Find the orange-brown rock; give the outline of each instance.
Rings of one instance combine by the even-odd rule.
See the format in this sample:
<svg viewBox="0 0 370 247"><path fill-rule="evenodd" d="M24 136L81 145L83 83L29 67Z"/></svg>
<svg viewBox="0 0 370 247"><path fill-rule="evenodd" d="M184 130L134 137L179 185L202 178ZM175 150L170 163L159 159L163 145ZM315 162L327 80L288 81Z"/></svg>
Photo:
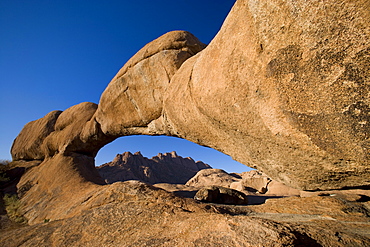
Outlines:
<svg viewBox="0 0 370 247"><path fill-rule="evenodd" d="M194 36L188 32L180 31L174 31L166 34L146 45L128 61L112 80L102 95L96 115L96 119L105 134L120 136L135 133L135 129L147 127L153 121L163 116L163 99L172 78L185 60L202 50L206 46ZM157 127L153 126L147 134L165 134ZM140 133L144 130L137 130Z"/></svg>
<svg viewBox="0 0 370 247"><path fill-rule="evenodd" d="M238 176L233 176L223 170L219 169L206 169L200 171L193 177L188 181L186 183L187 186L191 186L200 188L201 187L216 185L220 186L229 187L231 183L238 181L240 178L236 177Z"/></svg>
<svg viewBox="0 0 370 247"><path fill-rule="evenodd" d="M68 156L71 152L85 154L94 157L99 149L96 149L95 145L92 145L92 143L86 143L82 141L80 136L86 123L91 119L96 110L98 106L93 103L85 102L80 104L73 106L62 112L59 116L56 122L54 127L54 131L49 134L45 139L42 145L44 152L47 157L52 157L56 154L62 153Z"/></svg>
<svg viewBox="0 0 370 247"><path fill-rule="evenodd" d="M138 134L151 128L137 127L137 122L131 114L150 117L149 122L157 118L157 111L161 112L162 95L172 76L186 58L193 55L205 46L190 33L182 31L176 31L167 34L147 45L130 60L112 81L103 95L99 106L93 103L86 102L73 106L62 112L53 112L40 119L26 125L15 141L11 151L14 160L28 160L43 159L41 164L27 171L20 181L17 187L20 195L24 213L30 224L41 222L46 218L60 219L78 214L87 207L80 202L90 193L96 190L97 186L105 183L94 167L94 158L101 147L123 134ZM148 87L147 82L154 84L163 83L157 88ZM103 112L107 115L104 121L97 121ZM124 102L126 95L131 103L119 102L121 98ZM114 105L106 105L114 102L121 104L122 108ZM133 80L135 76L145 76L138 80ZM138 109L136 113L131 112L130 107ZM105 103L105 96L112 101ZM152 102L146 101L146 98L155 100ZM135 122L132 126L126 120ZM109 117L122 117L121 120ZM125 115L119 111L123 111L130 115ZM149 114L140 115L142 111ZM109 131L103 129L108 125ZM130 90L123 88L129 86ZM153 98L147 97L149 93ZM117 127L117 132L112 130ZM156 64L157 68L151 64ZM134 97L130 98L132 93Z"/></svg>
<svg viewBox="0 0 370 247"><path fill-rule="evenodd" d="M120 71L113 79L103 94L97 110L84 126L80 126L75 130L81 130L79 134L65 135L64 144L70 143L65 147L56 147L60 135L48 138L46 154L38 152L34 157L39 158L64 148L77 147L69 150L94 156L100 147L120 136L136 134L163 134L177 136L211 147L230 155L235 159L249 166L256 167L273 178L295 188L309 190L364 186L369 185L367 90L366 82L369 74L369 48L368 5L360 1L328 1L321 3L296 1L294 5L278 0L261 3L253 1L238 0L220 31L208 47L201 51L205 46L189 33L180 31L171 32L150 43L137 53ZM23 154L26 149L20 150L16 141L12 152L14 157L33 158ZM29 138L42 141L48 131L39 138L36 133ZM19 138L27 132L34 133L38 131L21 131Z"/></svg>
<svg viewBox="0 0 370 247"><path fill-rule="evenodd" d="M242 163L257 168L273 178L293 187L308 190L325 189L369 185L369 123L368 78L370 78L369 45L370 36L369 19L369 1L297 1L293 3L280 0L260 1L238 0L220 31L205 50L186 61L171 81L165 100L165 110L167 118L175 134L183 138L214 148L231 156Z"/></svg>
<svg viewBox="0 0 370 247"><path fill-rule="evenodd" d="M300 190L295 189L275 180L273 180L266 175L258 171L251 171L249 172L244 172L241 174L242 180L231 184L230 183L230 187L239 190L243 192L253 192L264 195L269 196L280 196L284 197L289 196L300 196L301 192Z"/></svg>
<svg viewBox="0 0 370 247"><path fill-rule="evenodd" d="M362 208L361 204L348 202L331 197L297 198L275 199L265 205L253 206L232 206L197 203L193 200L176 197L169 193L137 181L129 181L98 187L79 201L80 205L84 205L84 211L74 216L58 220L54 218L44 218L42 223L26 226L11 230L2 230L0 237L0 245L9 247L18 246L195 246L336 246L368 246L370 242L368 218L364 215L367 211ZM77 202L77 198L71 196L69 199Z"/></svg>
<svg viewBox="0 0 370 247"><path fill-rule="evenodd" d="M47 219L60 220L48 225L37 225L24 228L15 233L1 234L1 242L7 246L39 244L36 232L46 245L84 245L88 242L100 246L126 241L125 235L129 235L133 245L163 245L176 246L175 242L177 238L181 247L192 241L197 245L212 243L212 245L269 246L319 245L330 246L369 246L368 232L363 231L368 225L349 220L341 222L323 220L318 223L291 222L287 225L282 221L253 220L241 216L219 215L191 217L184 207L178 215L173 205L180 199L168 200L171 205L153 202L154 208L167 208L160 215L177 215L160 217L141 207L136 211L131 211L139 194L125 192L129 184L122 183L102 186L103 181L94 168L94 157L101 147L121 136L138 134L165 135L177 136L218 150L249 166L257 168L273 179L295 188L306 190L324 190L370 186L369 145L370 120L369 115L370 41L370 3L366 0L320 1L238 0L218 34L206 48L191 34L179 31L168 33L146 46L125 65L105 90L98 106L92 103L81 103L62 112L53 112L41 119L27 124L16 139L11 152L14 160L25 161L43 160L41 164L27 170L18 183L21 205L30 224L40 223ZM145 226L149 220L157 223L149 238L137 231L138 226L145 233L149 232ZM108 237L98 239L96 231L106 225ZM126 201L130 206L117 205L113 201ZM93 234L83 225L95 226ZM180 230L182 222L186 222L184 231ZM139 205L151 205L146 200ZM112 219L120 225L110 225ZM121 239L119 229L125 229ZM368 220L365 212L361 217Z"/></svg>
<svg viewBox="0 0 370 247"><path fill-rule="evenodd" d="M13 160L41 160L45 158L45 154L41 148L44 140L50 133L54 131L55 123L58 117L61 113L61 111L53 111L48 114L44 117L40 119L30 122L24 126L21 132L14 141L12 147L12 156Z"/></svg>
<svg viewBox="0 0 370 247"><path fill-rule="evenodd" d="M213 203L223 204L240 205L246 205L248 204L248 200L247 196L243 193L239 191L232 189L220 186L208 186L202 188L195 194L194 199L198 201Z"/></svg>

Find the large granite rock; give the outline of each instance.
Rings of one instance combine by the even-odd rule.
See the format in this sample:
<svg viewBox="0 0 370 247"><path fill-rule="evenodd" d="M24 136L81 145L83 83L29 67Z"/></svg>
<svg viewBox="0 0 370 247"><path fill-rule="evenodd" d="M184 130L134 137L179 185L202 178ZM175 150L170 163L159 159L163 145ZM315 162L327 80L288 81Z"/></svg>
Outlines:
<svg viewBox="0 0 370 247"><path fill-rule="evenodd" d="M0 245L9 247L24 246L177 246L275 246L325 246L329 247L336 246L340 247L353 246L369 246L370 242L368 218L364 215L367 211L355 202L349 202L332 197L296 198L277 199L263 205L251 206L230 206L198 203L190 199L176 197L172 194L137 181L126 181L98 187L88 193L85 197L71 196L65 203L75 202L72 206L84 205L84 210L77 215L58 220L50 215L45 215L42 223L5 230L1 229L0 240ZM65 209L57 213L67 213Z"/></svg>
<svg viewBox="0 0 370 247"><path fill-rule="evenodd" d="M41 160L45 158L45 154L41 148L42 143L43 144L44 140L50 133L54 131L54 126L56 121L58 117L61 113L61 111L53 111L48 114L44 117L40 119L27 123L24 127L21 132L14 141L12 147L11 151L13 160Z"/></svg>
<svg viewBox="0 0 370 247"><path fill-rule="evenodd" d="M244 205L248 204L248 200L247 196L243 193L239 191L232 189L220 186L209 186L201 188L194 197L194 199L199 201L212 203L225 204L240 205Z"/></svg>
<svg viewBox="0 0 370 247"><path fill-rule="evenodd" d="M104 133L117 136L133 134L135 128L146 127L154 120L163 116L163 99L172 78L185 60L202 50L206 46L189 32L179 31L175 31L166 34L146 45L128 61L112 80L102 95L100 100L99 107L96 113L95 118L100 125ZM153 131L158 132L155 126Z"/></svg>
<svg viewBox="0 0 370 247"><path fill-rule="evenodd" d="M241 174L242 180L230 184L230 188L237 189L244 192L253 192L258 194L262 194L268 196L279 196L283 197L290 196L300 196L301 192L300 190L295 189L275 180L273 180L267 176L267 175L255 170L256 171L244 172Z"/></svg>
<svg viewBox="0 0 370 247"><path fill-rule="evenodd" d="M11 153L15 161L27 161L42 160L41 164L26 170L18 185L25 216L32 225L47 219L62 219L79 216L83 212L99 215L104 208L112 206L112 200L138 196L121 192L127 184L99 185L104 183L94 167L94 157L101 147L121 136L141 134L177 136L218 150L249 166L257 168L272 178L292 187L305 190L322 190L370 186L369 145L369 122L370 24L370 6L367 0L290 1L276 0L261 1L249 0L238 0L218 34L207 47L187 32L178 31L169 33L148 44L131 59L113 79L102 95L99 105L91 103L82 103L62 112L53 112L41 119L26 125L14 142ZM328 246L333 246L325 240L343 239L344 246L363 233L343 233L339 231L328 238L318 238L309 244L319 243ZM286 229L271 231L282 240L281 245L295 244L297 234L303 239L308 237L295 225L286 239L278 234L290 232ZM341 228L337 225L331 229L316 226L316 234ZM227 226L233 229L239 225L239 219ZM38 225L31 232L38 232L44 228ZM61 223L54 223L56 228L63 232ZM81 216L80 220L95 221L94 217L86 219ZM361 243L365 246L369 242L359 237ZM250 223L246 220L237 232ZM277 241L273 236L266 246ZM117 210L109 211L112 219ZM207 232L204 224L199 227ZM53 233L48 234L50 242ZM247 241L248 236L240 241Z"/></svg>
<svg viewBox="0 0 370 247"><path fill-rule="evenodd" d="M33 134L27 140L37 140L39 144L49 132L53 122L45 119L47 128L42 134L29 128L39 128L35 123L27 126L17 139L12 150L14 159L38 159L64 150L86 154L93 157L102 146L120 136L138 134L163 134L181 137L216 149L230 155L236 160L265 172L269 176L290 186L305 190L328 189L369 185L368 132L368 112L369 44L368 5L359 1L327 1L323 3L296 1L292 4L279 0L263 2L241 0L236 3L220 31L208 47L199 53L205 46L188 32L177 31L166 34L145 46L117 74L104 92L95 113L80 122L71 135L63 134L66 139L59 143L63 130L57 130L42 144L48 148L44 153L30 149L29 144L22 147L22 136ZM79 114L85 114L82 108Z"/></svg>
<svg viewBox="0 0 370 247"><path fill-rule="evenodd" d="M370 48L369 5L367 1L284 1L280 0L262 1L251 1L241 0L236 3L220 31L205 50L186 61L171 81L165 100L165 112L175 134L183 138L214 148L231 156L242 163L257 168L273 178L300 189L311 190L369 185L369 104Z"/></svg>
<svg viewBox="0 0 370 247"><path fill-rule="evenodd" d="M86 102L73 106L62 112L58 111L47 114L44 118L32 122L26 125L14 142L11 152L14 161L24 161L43 160L40 164L28 170L17 185L24 213L30 224L41 222L47 218L59 219L75 215L86 209L85 205L80 205L81 199L105 183L95 168L93 160L100 148L122 135L139 134L149 134L150 130L154 130L153 134L159 134L160 128L152 124L146 124L159 117L157 112L162 113L162 95L166 89L172 76L186 59L206 46L190 33L182 31L175 31L167 34L148 44L133 57L120 71L103 94L99 105L92 103ZM159 82L162 86L154 88ZM134 113L130 107L135 108ZM141 76L141 80L136 79ZM146 85L150 82L150 86Z"/></svg>
<svg viewBox="0 0 370 247"><path fill-rule="evenodd" d="M198 172L195 176L188 180L186 183L187 186L198 187L202 187L215 185L227 187L232 183L240 180L240 176L239 178L238 175L234 175L234 176L228 173L221 169L205 169L207 170L202 170Z"/></svg>

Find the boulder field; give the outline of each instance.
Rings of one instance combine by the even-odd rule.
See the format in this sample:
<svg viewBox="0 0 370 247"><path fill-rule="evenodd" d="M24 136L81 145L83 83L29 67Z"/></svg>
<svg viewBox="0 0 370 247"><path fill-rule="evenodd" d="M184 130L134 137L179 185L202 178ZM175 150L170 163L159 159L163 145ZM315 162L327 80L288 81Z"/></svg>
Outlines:
<svg viewBox="0 0 370 247"><path fill-rule="evenodd" d="M103 216L107 214L130 221L130 217L145 211L149 219L164 225L184 224L185 238L179 238L179 244L174 243L175 230L167 232L160 238L153 238L153 245L170 242L169 246L181 246L188 235L201 243L228 243L234 246L285 246L302 244L334 246L367 245L360 230L347 233L337 229L362 229L361 220L356 220L357 227L327 226L333 223L331 216L315 226L308 224L302 228L295 223L277 225L267 217L253 221L240 216L208 215L208 211L227 212L210 207L205 208L184 199L166 199L169 195L140 184L120 183L106 185L95 169L94 158L101 147L121 136L136 135L164 135L180 137L220 151L248 166L256 168L275 180L297 189L310 191L321 190L370 188L369 148L370 122L369 80L370 76L370 4L368 0L289 1L281 0L237 0L219 32L207 47L189 32L181 31L170 32L149 43L128 61L112 80L102 95L99 104L85 102L71 107L64 111L53 111L41 119L28 123L14 141L11 152L14 166L27 167L17 186L24 215L31 225L52 219L49 229L43 225L30 226L17 241L33 244L35 234L41 232L53 245L69 242L75 246L81 245L90 239L110 247L103 237L98 242L92 233L85 229L75 236L69 232L68 223L80 230L86 224L110 226ZM137 193L147 190L151 192L147 196L155 194L155 198L144 200ZM145 245L139 231L133 238L139 247ZM186 222L199 228L202 235L189 233L190 229ZM199 212L199 221L189 216L188 212ZM6 243L11 243L12 234L2 237ZM165 201L182 202L176 208ZM163 233L163 229L155 228L150 234ZM145 210L144 203L150 204L154 211ZM130 211L130 202L137 202L135 209ZM334 231L329 237L323 237L323 232ZM162 217L158 219L152 215L158 211ZM201 225L208 220L214 226ZM252 224L260 224L258 232ZM178 220L170 224L175 214ZM332 239L340 244L332 245ZM117 202L117 210L112 210ZM155 205L156 200L163 200Z"/></svg>

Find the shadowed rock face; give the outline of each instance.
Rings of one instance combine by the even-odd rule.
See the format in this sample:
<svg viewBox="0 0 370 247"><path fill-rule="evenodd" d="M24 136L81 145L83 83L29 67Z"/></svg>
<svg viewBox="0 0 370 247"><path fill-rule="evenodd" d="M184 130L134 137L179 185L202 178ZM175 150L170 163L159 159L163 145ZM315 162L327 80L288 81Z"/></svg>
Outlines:
<svg viewBox="0 0 370 247"><path fill-rule="evenodd" d="M29 198L34 193L42 196L44 190L61 195L71 183L81 193L102 180L94 169L94 156L101 147L121 136L141 134L177 136L218 150L249 166L257 168L272 178L293 187L306 190L333 189L370 185L369 146L369 118L370 38L370 4L367 0L349 1L294 1L272 0L266 1L238 0L220 31L207 48L190 33L181 31L171 32L146 45L118 72L102 95L99 105L84 103L72 107L63 112L53 112L41 119L26 125L15 141L11 152L14 160L44 160L39 166L30 170L22 177L19 187L27 185ZM30 203L28 207L29 216L36 210Z"/></svg>
<svg viewBox="0 0 370 247"><path fill-rule="evenodd" d="M188 157L184 158L180 156L174 151L170 153L160 153L156 156L154 156L150 159L145 157L139 152L134 153L126 152L122 154L117 154L113 161L97 167L97 169L102 178L109 184L119 181L137 180L151 184L163 183L176 184L184 184L201 170L211 168L210 166L200 161L195 162L192 158Z"/></svg>
<svg viewBox="0 0 370 247"><path fill-rule="evenodd" d="M203 188L198 191L194 197L195 200L214 203L228 204L239 205L244 205L248 204L248 200L246 195L236 190L219 186L209 186Z"/></svg>

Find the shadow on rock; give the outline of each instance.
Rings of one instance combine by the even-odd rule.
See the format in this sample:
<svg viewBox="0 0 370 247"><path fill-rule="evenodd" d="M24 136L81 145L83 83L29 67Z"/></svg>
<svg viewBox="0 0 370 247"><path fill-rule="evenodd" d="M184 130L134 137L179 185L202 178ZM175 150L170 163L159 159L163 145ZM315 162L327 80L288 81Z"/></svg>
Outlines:
<svg viewBox="0 0 370 247"><path fill-rule="evenodd" d="M265 203L267 199L271 199L284 198L281 196L267 196L251 195L247 195L248 200L248 204L251 205L258 205L263 204Z"/></svg>

